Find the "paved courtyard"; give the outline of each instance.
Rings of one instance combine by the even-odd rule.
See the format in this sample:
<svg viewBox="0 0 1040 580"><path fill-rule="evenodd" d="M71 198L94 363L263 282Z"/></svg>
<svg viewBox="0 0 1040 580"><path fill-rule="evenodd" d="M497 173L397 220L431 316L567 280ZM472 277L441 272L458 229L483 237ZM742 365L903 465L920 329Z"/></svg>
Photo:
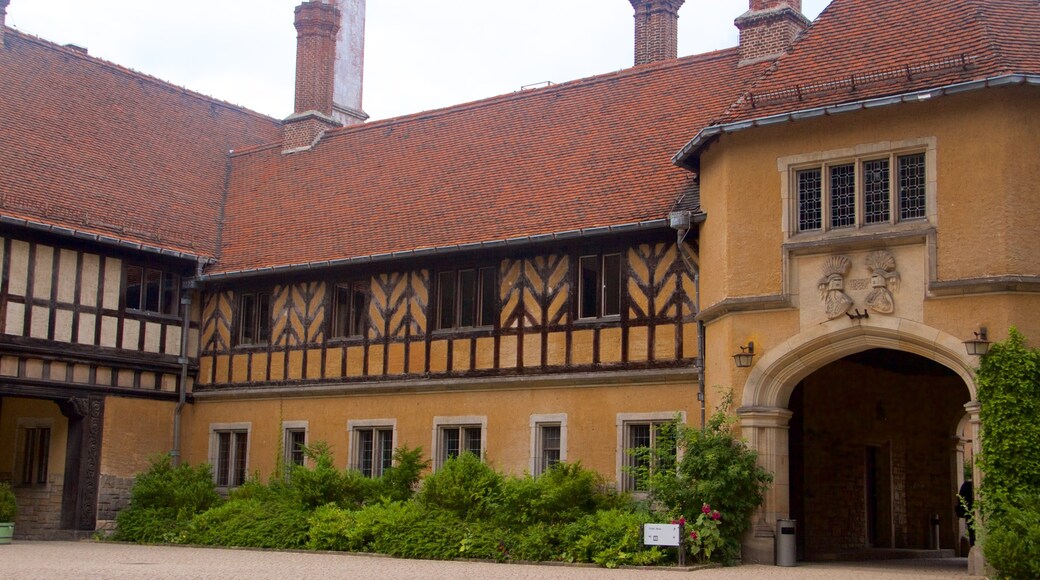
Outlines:
<svg viewBox="0 0 1040 580"><path fill-rule="evenodd" d="M438 580L478 578L483 579L539 579L552 578L580 580L633 578L639 580L677 580L681 578L783 579L806 578L877 578L888 580L919 578L968 578L964 559L844 563L817 563L788 568L754 565L693 571L660 569L640 570L611 570L580 566L528 565L410 560L330 553L291 552L132 545L88 542L19 542L0 547L0 578L25 580L40 579L163 579L167 580L215 578L221 579L282 580L297 578L407 579Z"/></svg>

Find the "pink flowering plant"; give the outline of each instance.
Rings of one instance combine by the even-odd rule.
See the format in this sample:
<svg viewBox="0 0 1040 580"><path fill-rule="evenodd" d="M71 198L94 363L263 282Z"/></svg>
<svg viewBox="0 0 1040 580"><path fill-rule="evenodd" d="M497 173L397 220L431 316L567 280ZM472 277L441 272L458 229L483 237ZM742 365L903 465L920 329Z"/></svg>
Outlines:
<svg viewBox="0 0 1040 580"><path fill-rule="evenodd" d="M720 512L712 509L709 504L704 503L697 518L692 524L685 526L685 543L692 557L699 562L706 562L711 560L712 554L721 548L725 541L720 531L723 519ZM686 520L681 520L684 524Z"/></svg>

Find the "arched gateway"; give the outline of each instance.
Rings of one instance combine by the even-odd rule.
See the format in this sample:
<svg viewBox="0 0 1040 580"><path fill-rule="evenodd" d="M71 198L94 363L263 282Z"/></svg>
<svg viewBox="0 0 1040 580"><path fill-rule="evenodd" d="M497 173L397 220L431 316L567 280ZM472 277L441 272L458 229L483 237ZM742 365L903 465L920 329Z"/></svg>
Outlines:
<svg viewBox="0 0 1040 580"><path fill-rule="evenodd" d="M870 549L956 548L959 537L954 496L963 476L964 440L977 444L978 406L975 401L974 364L958 338L934 328L903 319L861 319L850 325L848 320L833 320L796 335L769 350L749 373L737 412L744 437L759 454L759 462L774 475L774 481L745 541L745 557L757 561L772 561L774 528L777 519L797 518L800 556L813 559Z"/></svg>

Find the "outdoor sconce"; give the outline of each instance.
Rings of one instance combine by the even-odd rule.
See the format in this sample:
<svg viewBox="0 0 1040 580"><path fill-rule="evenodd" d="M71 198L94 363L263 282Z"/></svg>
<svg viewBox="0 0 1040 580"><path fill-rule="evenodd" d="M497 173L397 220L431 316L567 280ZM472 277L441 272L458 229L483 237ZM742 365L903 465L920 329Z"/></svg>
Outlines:
<svg viewBox="0 0 1040 580"><path fill-rule="evenodd" d="M740 346L740 352L736 354L732 355L735 363L738 368L746 368L751 366L754 355L754 343L750 340L746 346Z"/></svg>
<svg viewBox="0 0 1040 580"><path fill-rule="evenodd" d="M975 338L964 341L965 346L968 354L972 356L983 356L987 354L991 343L987 338L987 327L981 327L978 332L973 333Z"/></svg>

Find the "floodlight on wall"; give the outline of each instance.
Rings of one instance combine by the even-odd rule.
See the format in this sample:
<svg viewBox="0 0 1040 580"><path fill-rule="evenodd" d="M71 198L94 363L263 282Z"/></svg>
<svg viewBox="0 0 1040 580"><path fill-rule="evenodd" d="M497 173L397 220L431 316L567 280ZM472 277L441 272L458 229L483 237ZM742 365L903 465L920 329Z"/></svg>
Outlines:
<svg viewBox="0 0 1040 580"><path fill-rule="evenodd" d="M972 356L983 356L987 354L991 343L987 338L987 327L981 327L978 332L973 332L975 338L964 341L965 346L968 354Z"/></svg>
<svg viewBox="0 0 1040 580"><path fill-rule="evenodd" d="M746 368L751 366L754 355L754 345L753 341L749 341L747 346L739 346L740 350L737 354L732 355L735 363L738 368Z"/></svg>

